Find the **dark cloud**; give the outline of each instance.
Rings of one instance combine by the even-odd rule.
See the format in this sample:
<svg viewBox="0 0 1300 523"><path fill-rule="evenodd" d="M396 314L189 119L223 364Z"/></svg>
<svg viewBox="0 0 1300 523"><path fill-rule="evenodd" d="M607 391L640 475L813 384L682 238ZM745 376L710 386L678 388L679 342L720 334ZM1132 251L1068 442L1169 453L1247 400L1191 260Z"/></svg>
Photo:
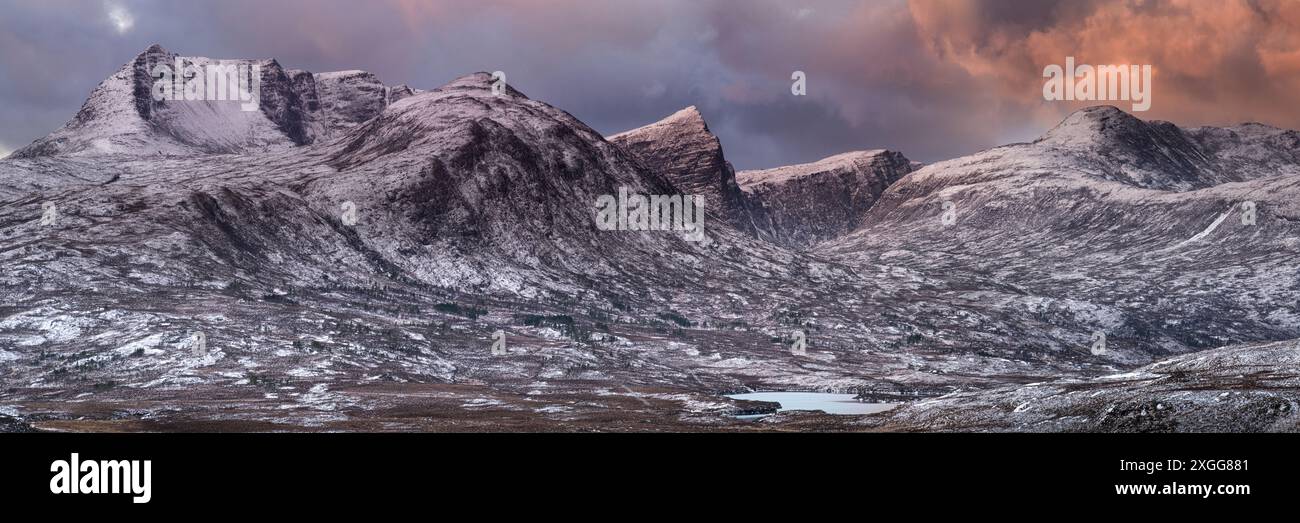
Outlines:
<svg viewBox="0 0 1300 523"><path fill-rule="evenodd" d="M1152 63L1157 71L1156 104L1142 116L1192 124L1253 120L1300 128L1300 50L1300 3L1280 0L1016 1L1007 0L821 1L733 0L552 0L419 1L415 0L237 0L176 2L165 0L10 0L0 24L0 151L25 145L67 121L96 84L153 42L183 54L219 57L273 57L289 67L318 71L363 68L389 83L431 88L470 71L506 70L510 82L533 97L559 106L607 134L642 125L689 105L699 106L739 169L808 161L850 149L893 148L922 161L933 161L1036 136L1076 107L1041 100L1041 69L1069 54L1094 63ZM808 97L790 95L791 72L807 72ZM130 16L129 29L109 15L115 9Z"/></svg>

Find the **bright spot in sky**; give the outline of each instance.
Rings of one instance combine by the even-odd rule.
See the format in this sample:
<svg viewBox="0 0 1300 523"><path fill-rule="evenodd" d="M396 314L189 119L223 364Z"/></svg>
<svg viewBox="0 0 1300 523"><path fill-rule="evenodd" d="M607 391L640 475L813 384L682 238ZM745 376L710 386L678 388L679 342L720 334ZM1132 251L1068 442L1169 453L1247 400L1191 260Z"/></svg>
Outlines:
<svg viewBox="0 0 1300 523"><path fill-rule="evenodd" d="M3 144L0 144L0 158L2 158L6 157L12 152L8 147Z"/></svg>
<svg viewBox="0 0 1300 523"><path fill-rule="evenodd" d="M106 4L108 18L119 34L124 34L132 29L134 24L134 20L130 12L124 7L115 3L110 2Z"/></svg>

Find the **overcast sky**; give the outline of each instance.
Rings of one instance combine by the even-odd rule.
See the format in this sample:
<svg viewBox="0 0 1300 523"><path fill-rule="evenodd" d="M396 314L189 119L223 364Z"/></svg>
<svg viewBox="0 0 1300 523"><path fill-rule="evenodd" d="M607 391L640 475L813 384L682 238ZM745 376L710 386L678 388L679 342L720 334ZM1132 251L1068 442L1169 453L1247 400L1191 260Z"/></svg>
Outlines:
<svg viewBox="0 0 1300 523"><path fill-rule="evenodd" d="M49 133L71 118L94 86L154 42L183 55L223 58L277 58L284 66L315 71L365 69L387 83L432 88L471 71L505 71L510 84L533 98L561 107L606 135L648 123L691 104L699 107L737 168L744 169L810 161L853 149L891 148L922 161L935 161L1038 136L1079 105L1042 100L1043 68L1072 56L1087 64L1151 64L1155 72L1152 109L1138 116L1189 125L1258 122L1300 129L1300 0L1178 0L1156 1L939 0L791 1L761 0L365 0L0 0L0 155ZM806 71L808 96L790 95L791 72Z"/></svg>

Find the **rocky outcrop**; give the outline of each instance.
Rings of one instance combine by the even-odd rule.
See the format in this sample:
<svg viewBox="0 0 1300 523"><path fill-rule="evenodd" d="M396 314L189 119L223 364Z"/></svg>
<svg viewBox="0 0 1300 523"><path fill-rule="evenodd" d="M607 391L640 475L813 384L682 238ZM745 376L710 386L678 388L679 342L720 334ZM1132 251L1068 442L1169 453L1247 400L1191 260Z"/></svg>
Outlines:
<svg viewBox="0 0 1300 523"><path fill-rule="evenodd" d="M331 136L340 135L379 115L389 105L388 88L369 72L354 70L350 71L319 73L314 75L317 96L321 107L319 118L323 127Z"/></svg>
<svg viewBox="0 0 1300 523"><path fill-rule="evenodd" d="M426 92L422 90L412 88L405 84L401 84L390 89L388 96L388 103L392 104L419 93Z"/></svg>

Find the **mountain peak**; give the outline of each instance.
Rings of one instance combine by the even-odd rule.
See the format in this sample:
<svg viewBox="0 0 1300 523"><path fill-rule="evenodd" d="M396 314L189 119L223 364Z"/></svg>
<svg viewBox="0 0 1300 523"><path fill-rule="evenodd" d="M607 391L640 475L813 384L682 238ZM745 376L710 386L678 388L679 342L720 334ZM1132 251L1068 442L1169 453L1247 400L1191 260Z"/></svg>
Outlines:
<svg viewBox="0 0 1300 523"><path fill-rule="evenodd" d="M155 43L148 47L137 56L144 56L160 54L168 54L168 51L159 44Z"/></svg>
<svg viewBox="0 0 1300 523"><path fill-rule="evenodd" d="M691 105L676 112L664 119L664 121L679 122L689 122L691 123L698 122L702 124L705 122L696 105Z"/></svg>
<svg viewBox="0 0 1300 523"><path fill-rule="evenodd" d="M607 140L618 145L636 157L652 171L665 177L679 190L687 194L699 194L705 197L707 206L729 223L742 231L757 235L759 230L750 204L736 183L734 169L724 156L720 140L712 134L697 108L693 104L654 123L611 136Z"/></svg>
<svg viewBox="0 0 1300 523"><path fill-rule="evenodd" d="M498 80L493 73L485 72L480 71L459 77L436 89L442 91L455 90L485 90L490 91ZM507 76L504 80L505 93L509 95L529 99L526 95L512 86L509 82L509 78Z"/></svg>
<svg viewBox="0 0 1300 523"><path fill-rule="evenodd" d="M1072 113L1044 135L1039 141L1063 145L1080 145L1093 142L1105 137L1116 138L1141 132L1146 123L1116 107L1108 105L1085 107Z"/></svg>
<svg viewBox="0 0 1300 523"><path fill-rule="evenodd" d="M672 134L679 135L684 134L713 136L700 112L694 104L676 112L660 120L645 126L633 129L609 136L607 139L611 141L631 139L636 136L655 136L663 134Z"/></svg>
<svg viewBox="0 0 1300 523"><path fill-rule="evenodd" d="M1112 106L1094 106L1075 111L1033 144L1080 154L1094 155L1106 171L1105 177L1141 187L1165 190L1187 190L1214 185L1231 179L1218 170L1192 137L1172 123L1161 121L1144 121Z"/></svg>
<svg viewBox="0 0 1300 523"><path fill-rule="evenodd" d="M661 122L670 125L674 125L707 133L711 133L705 120L695 105L691 105L671 115Z"/></svg>

